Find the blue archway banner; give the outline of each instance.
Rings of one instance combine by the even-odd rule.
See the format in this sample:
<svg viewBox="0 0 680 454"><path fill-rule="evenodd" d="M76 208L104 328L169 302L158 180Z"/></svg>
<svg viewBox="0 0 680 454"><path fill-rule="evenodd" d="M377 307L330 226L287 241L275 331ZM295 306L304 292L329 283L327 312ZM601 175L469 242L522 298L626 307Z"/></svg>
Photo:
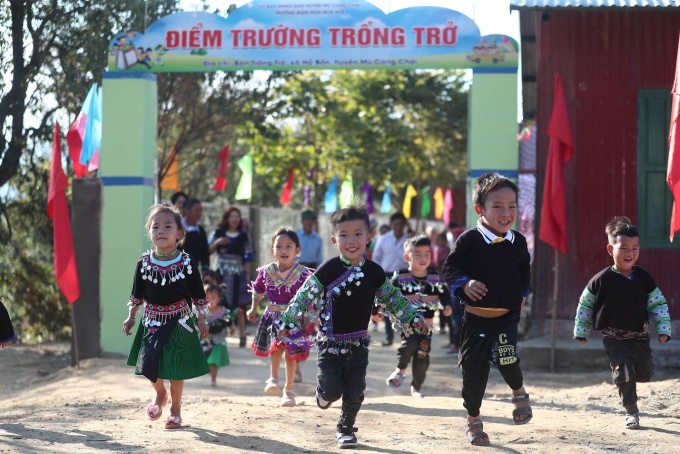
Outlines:
<svg viewBox="0 0 680 454"><path fill-rule="evenodd" d="M190 72L254 70L342 69L495 68L504 72L518 67L518 46L516 40L504 35L481 36L477 25L471 18L455 10L438 7L412 7L388 14L364 0L341 2L321 2L313 0L255 0L233 11L229 17L203 12L181 12L166 16L151 24L145 33L124 30L113 38L109 47L109 71Z"/></svg>

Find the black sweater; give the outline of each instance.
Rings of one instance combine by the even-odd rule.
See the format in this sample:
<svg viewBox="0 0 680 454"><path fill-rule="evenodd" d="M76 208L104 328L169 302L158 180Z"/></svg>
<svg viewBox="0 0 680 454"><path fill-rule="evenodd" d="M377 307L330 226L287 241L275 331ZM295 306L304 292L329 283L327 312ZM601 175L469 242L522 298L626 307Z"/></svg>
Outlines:
<svg viewBox="0 0 680 454"><path fill-rule="evenodd" d="M497 243L487 243L480 232L476 229L470 229L461 234L458 238L453 249L445 261L443 269L444 280L449 284L452 294L461 297L461 304L484 308L502 308L514 311L520 311L523 297L528 296L530 289L530 258L525 237L514 230L514 242L508 240ZM477 301L471 301L461 287L471 280L477 280L484 284L488 290L486 296Z"/></svg>

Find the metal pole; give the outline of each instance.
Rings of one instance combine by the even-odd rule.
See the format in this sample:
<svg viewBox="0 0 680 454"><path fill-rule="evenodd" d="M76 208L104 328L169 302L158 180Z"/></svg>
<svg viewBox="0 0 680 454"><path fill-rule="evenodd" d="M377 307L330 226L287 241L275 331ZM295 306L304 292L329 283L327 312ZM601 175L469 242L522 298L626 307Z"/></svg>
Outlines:
<svg viewBox="0 0 680 454"><path fill-rule="evenodd" d="M558 270L558 259L559 257L557 248L554 251L554 265L553 270L554 274L553 285L552 311L551 330L551 338L550 361L550 372L555 373L555 350L556 324L557 306L558 284L558 279L559 275Z"/></svg>

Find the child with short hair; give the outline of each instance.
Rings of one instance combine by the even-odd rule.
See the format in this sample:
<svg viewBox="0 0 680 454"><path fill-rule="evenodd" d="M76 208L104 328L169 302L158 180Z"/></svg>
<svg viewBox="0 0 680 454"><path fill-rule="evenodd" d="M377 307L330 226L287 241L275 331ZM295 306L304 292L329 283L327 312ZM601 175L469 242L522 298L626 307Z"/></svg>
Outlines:
<svg viewBox="0 0 680 454"><path fill-rule="evenodd" d="M415 306L402 296L398 289L391 285L383 269L376 263L363 258L363 253L370 239L370 223L368 214L364 206L351 205L332 214L331 221L332 242L341 255L323 263L297 292L287 310L276 323L281 335L285 337L292 329L299 328L304 313L314 309L319 311L320 329L316 339L318 354L318 366L316 398L317 405L323 409L329 408L332 402L342 399L342 410L337 425L337 440L339 448L351 448L357 445L355 421L364 398L366 371L368 363L368 347L371 341L367 330L374 302L382 306L390 315L399 329L410 333L414 330L424 332L426 328Z"/></svg>
<svg viewBox="0 0 680 454"><path fill-rule="evenodd" d="M648 272L635 265L639 257L640 245L639 231L627 217L619 216L610 220L605 229L608 238L607 251L615 263L593 276L580 297L575 319L574 338L582 344L586 343L591 329L602 330L604 346L610 362L613 382L617 387L626 412L625 428L636 429L640 428L639 411L637 404L636 382L650 382L654 372L654 367L650 343L649 318L653 320L660 344L665 344L671 337L671 326L669 312L665 298Z"/></svg>
<svg viewBox="0 0 680 454"><path fill-rule="evenodd" d="M165 424L165 429L176 429L181 427L181 400L185 380L210 373L197 332L202 339L208 336L208 327L205 320L207 300L196 262L190 255L177 249L184 238L185 232L179 211L176 207L163 204L152 205L145 225L154 247L153 251L145 252L137 263L129 304L129 315L123 323L123 333L131 336L131 329L134 325L137 311L144 305L142 321L138 327L127 361L127 365L136 366L135 374L145 376L151 381L156 392L156 398L145 410L150 421L159 419L169 397L163 379L170 380L171 409Z"/></svg>
<svg viewBox="0 0 680 454"><path fill-rule="evenodd" d="M284 340L278 340L275 322L280 319L294 295L312 273L312 271L295 260L301 251L299 238L296 232L288 227L281 227L272 236L272 251L275 261L257 269L258 274L252 285L252 300L251 307L246 314L249 321L255 322L258 303L266 296L268 304L260 321L252 346L255 355L270 358L270 375L265 384L264 392L270 394L280 393L279 372L282 356L285 356L285 367L286 379L281 402L281 407L294 407L297 395L293 388L294 378L297 367L297 361L306 359L309 354L309 345L302 330L297 330Z"/></svg>
<svg viewBox="0 0 680 454"><path fill-rule="evenodd" d="M497 173L485 173L477 179L473 192L474 208L479 217L476 228L465 231L457 239L453 249L444 264L443 273L452 293L460 298L465 310L461 328L461 345L459 353L459 363L463 376L462 398L468 415L465 429L469 442L473 445L490 445L489 437L483 430L480 409L488 378L491 360L512 390L513 418L515 424L524 424L530 421L533 415L528 394L525 390L516 350L520 312L530 291L530 258L525 237L518 232L510 229L517 219L517 200L518 188L514 183Z"/></svg>
<svg viewBox="0 0 680 454"><path fill-rule="evenodd" d="M211 283L203 285L209 304L208 303L209 312L206 318L208 326L208 337L202 340L202 346L210 370L211 382L210 387L217 387L216 379L218 374L218 369L228 366L230 362L226 339L229 334L233 334L235 330L233 326L230 313L226 307L222 304L222 292L219 286Z"/></svg>
<svg viewBox="0 0 680 454"><path fill-rule="evenodd" d="M424 334L414 334L408 337L402 336L402 341L397 354L398 362L396 370L387 378L386 384L391 387L400 387L406 376L407 365L412 361L411 395L415 397L425 397L421 390L429 365L435 311L441 309L445 316L450 316L452 312L451 303L451 295L446 284L441 278L438 271L430 267L432 255L432 247L430 238L421 234L407 238L404 244L404 258L408 264L408 269L396 271L391 280L391 284L400 289L402 294L413 304L417 305L423 313L424 320L429 330Z"/></svg>

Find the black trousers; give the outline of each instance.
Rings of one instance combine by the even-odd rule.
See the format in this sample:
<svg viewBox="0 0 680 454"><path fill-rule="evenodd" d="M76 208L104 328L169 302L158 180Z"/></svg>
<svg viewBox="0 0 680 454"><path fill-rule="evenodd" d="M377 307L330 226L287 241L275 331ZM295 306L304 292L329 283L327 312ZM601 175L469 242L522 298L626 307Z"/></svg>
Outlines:
<svg viewBox="0 0 680 454"><path fill-rule="evenodd" d="M636 382L650 382L654 372L654 364L649 340L644 341L632 339L617 340L604 338L603 343L610 362L613 382L617 386L622 404L629 414L638 414L636 386Z"/></svg>
<svg viewBox="0 0 680 454"><path fill-rule="evenodd" d="M429 354L431 350L431 342L432 338L431 334L419 334L414 333L407 337L402 337L402 342L397 352L398 362L397 368L402 369L406 369L412 360L412 375L411 386L419 392L425 380L427 371L429 367Z"/></svg>
<svg viewBox="0 0 680 454"><path fill-rule="evenodd" d="M498 369L507 384L514 390L520 389L523 385L523 376L519 365L520 361L516 354L519 318L519 312L509 312L497 318L484 318L465 312L462 323L461 332L461 348L459 354L459 365L462 369L463 379L462 397L469 416L475 417L479 415L482 401L488 380L489 371L492 364Z"/></svg>
<svg viewBox="0 0 680 454"><path fill-rule="evenodd" d="M364 399L364 393L366 386L366 374L368 363L368 349L359 347L351 349L350 353L337 355L330 353L318 354L317 392L325 401L334 402L342 398L342 411L337 425L338 429L345 427L353 427L358 413Z"/></svg>

